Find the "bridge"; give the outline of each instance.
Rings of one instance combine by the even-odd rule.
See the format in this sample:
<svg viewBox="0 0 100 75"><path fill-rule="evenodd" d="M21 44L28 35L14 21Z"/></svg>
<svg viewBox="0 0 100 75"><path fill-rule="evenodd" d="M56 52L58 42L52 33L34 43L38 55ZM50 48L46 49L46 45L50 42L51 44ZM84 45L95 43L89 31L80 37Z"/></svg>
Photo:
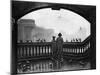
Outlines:
<svg viewBox="0 0 100 75"><path fill-rule="evenodd" d="M56 43L52 42L35 42L29 41L25 42L19 41L17 44L17 56L18 60L17 67L17 72L20 73L29 73L40 72L55 71L59 71L60 69L63 70L63 67L64 66L66 66L66 68L64 68L64 69L73 70L73 67L69 68L67 67L69 66L75 65L76 62L78 65L80 65L76 67L79 67L75 69L81 69L79 66L83 66L82 68L83 69L87 68L86 69L89 67L88 63L89 65L89 60L88 60L90 56L90 36L88 37L82 42L64 42L63 45L63 49L62 47L63 51L62 55L64 59L65 60L61 63L59 60L59 59L54 56L57 52L55 51ZM85 66L88 65L88 67Z"/></svg>
<svg viewBox="0 0 100 75"><path fill-rule="evenodd" d="M75 42L72 43L68 42L64 42L63 45L63 55L65 58L76 59L81 59L86 58L90 56L91 68L91 69L95 69L96 67L96 50L95 52L96 44L96 29L95 31L96 27L96 15L94 14L96 14L95 10L96 12L96 7L94 6L75 5L68 4L64 4L48 3L42 3L38 4L38 2L26 2L20 1L22 2L16 1L12 1L12 9L11 7L12 13L12 19L14 19L14 21L12 25L12 48L11 52L12 56L11 55L12 59L11 63L12 65L11 70L12 74L16 74L17 72L17 68L16 63L17 65L17 59L15 58L18 58L18 61L32 59L40 58L41 56L41 58L48 57L52 58L53 52L52 46L53 44L52 42L38 43L28 42L30 43L22 43L24 42L17 43L17 28L18 30L17 25L18 27L17 21L23 16L33 11L35 11L39 9L46 8L51 7L49 8L54 8L55 6L56 5L57 5L56 8L62 8L70 10L75 12L82 16L86 19L91 23L91 36L86 41L80 42L79 43ZM91 46L91 50L90 47L90 45ZM50 49L50 53L49 51ZM36 52L34 51L38 51ZM90 38L91 37L91 40ZM91 45L90 44L91 42ZM39 51L39 54L38 52Z"/></svg>
<svg viewBox="0 0 100 75"><path fill-rule="evenodd" d="M17 44L17 52L18 60L21 61L21 60L34 59L49 58L53 58L53 56L55 52L54 47L55 49L56 43L50 42L35 42L29 41L25 42L19 41ZM63 57L73 59L80 59L84 58L89 57L90 47L90 36L82 42L64 42L63 45Z"/></svg>

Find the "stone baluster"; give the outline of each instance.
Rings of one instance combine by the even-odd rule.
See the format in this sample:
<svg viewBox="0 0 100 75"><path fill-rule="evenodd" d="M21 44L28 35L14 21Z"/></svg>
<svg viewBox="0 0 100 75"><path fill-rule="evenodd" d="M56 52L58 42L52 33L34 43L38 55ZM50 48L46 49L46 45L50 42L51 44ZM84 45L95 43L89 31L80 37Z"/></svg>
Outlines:
<svg viewBox="0 0 100 75"><path fill-rule="evenodd" d="M79 48L77 48L77 55L79 52Z"/></svg>
<svg viewBox="0 0 100 75"><path fill-rule="evenodd" d="M51 47L49 45L49 49L48 50L50 55L51 53Z"/></svg>
<svg viewBox="0 0 100 75"><path fill-rule="evenodd" d="M46 45L46 55L48 52L48 47Z"/></svg>
<svg viewBox="0 0 100 75"><path fill-rule="evenodd" d="M29 47L27 45L27 54L29 57Z"/></svg>
<svg viewBox="0 0 100 75"><path fill-rule="evenodd" d="M45 45L43 48L43 55L45 52Z"/></svg>
<svg viewBox="0 0 100 75"><path fill-rule="evenodd" d="M35 50L36 51L35 46L33 46L33 47L33 56L37 55L36 54Z"/></svg>
<svg viewBox="0 0 100 75"><path fill-rule="evenodd" d="M39 50L39 55L43 54L42 53L42 47L40 45Z"/></svg>
<svg viewBox="0 0 100 75"><path fill-rule="evenodd" d="M26 54L25 48L23 45L23 49L24 55L23 54L24 58Z"/></svg>
<svg viewBox="0 0 100 75"><path fill-rule="evenodd" d="M22 57L22 47L20 47L20 57Z"/></svg>
<svg viewBox="0 0 100 75"><path fill-rule="evenodd" d="M30 51L31 49L31 57L33 54L32 45Z"/></svg>
<svg viewBox="0 0 100 75"><path fill-rule="evenodd" d="M85 52L84 51L84 48L82 47L81 53Z"/></svg>

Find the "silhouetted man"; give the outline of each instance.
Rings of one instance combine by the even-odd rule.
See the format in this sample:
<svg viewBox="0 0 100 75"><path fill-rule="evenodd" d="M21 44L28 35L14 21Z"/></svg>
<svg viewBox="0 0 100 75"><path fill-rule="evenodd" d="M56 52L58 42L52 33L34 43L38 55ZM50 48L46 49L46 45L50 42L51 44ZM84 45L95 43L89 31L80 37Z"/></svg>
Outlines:
<svg viewBox="0 0 100 75"><path fill-rule="evenodd" d="M62 59L63 47L63 38L61 36L63 35L60 33L59 32L58 37L56 40L57 48L57 54L58 58L60 61L60 62L64 61Z"/></svg>

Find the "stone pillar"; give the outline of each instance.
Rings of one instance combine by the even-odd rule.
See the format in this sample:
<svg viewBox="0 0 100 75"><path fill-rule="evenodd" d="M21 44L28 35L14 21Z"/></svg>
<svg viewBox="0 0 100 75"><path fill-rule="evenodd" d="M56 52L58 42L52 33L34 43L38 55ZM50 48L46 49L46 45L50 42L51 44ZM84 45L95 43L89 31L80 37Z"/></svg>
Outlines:
<svg viewBox="0 0 100 75"><path fill-rule="evenodd" d="M11 54L11 73L12 75L17 74L17 19L16 21L13 17L11 23L12 27L11 25L12 29L11 28L12 32L12 40L11 43L12 41Z"/></svg>

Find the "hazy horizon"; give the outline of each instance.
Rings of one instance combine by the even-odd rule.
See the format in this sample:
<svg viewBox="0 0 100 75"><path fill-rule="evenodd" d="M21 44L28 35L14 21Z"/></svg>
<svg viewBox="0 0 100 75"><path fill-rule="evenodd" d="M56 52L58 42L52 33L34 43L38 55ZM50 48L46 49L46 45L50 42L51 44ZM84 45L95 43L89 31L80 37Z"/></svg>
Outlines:
<svg viewBox="0 0 100 75"><path fill-rule="evenodd" d="M27 19L25 20L29 19L34 21L35 26L30 35L33 37L37 35L38 35L38 39L41 35L41 38L45 37L49 42L52 38L52 36L56 36L57 38L57 34L60 32L61 32L63 36L62 36L64 39L65 42L67 38L68 42L69 41L74 38L81 38L82 40L82 41L87 37L90 35L90 23L85 19L79 15L71 11L62 9L58 11L56 10L51 10L50 8L46 8L44 9L38 10L30 13L22 17L19 21L22 19Z"/></svg>

